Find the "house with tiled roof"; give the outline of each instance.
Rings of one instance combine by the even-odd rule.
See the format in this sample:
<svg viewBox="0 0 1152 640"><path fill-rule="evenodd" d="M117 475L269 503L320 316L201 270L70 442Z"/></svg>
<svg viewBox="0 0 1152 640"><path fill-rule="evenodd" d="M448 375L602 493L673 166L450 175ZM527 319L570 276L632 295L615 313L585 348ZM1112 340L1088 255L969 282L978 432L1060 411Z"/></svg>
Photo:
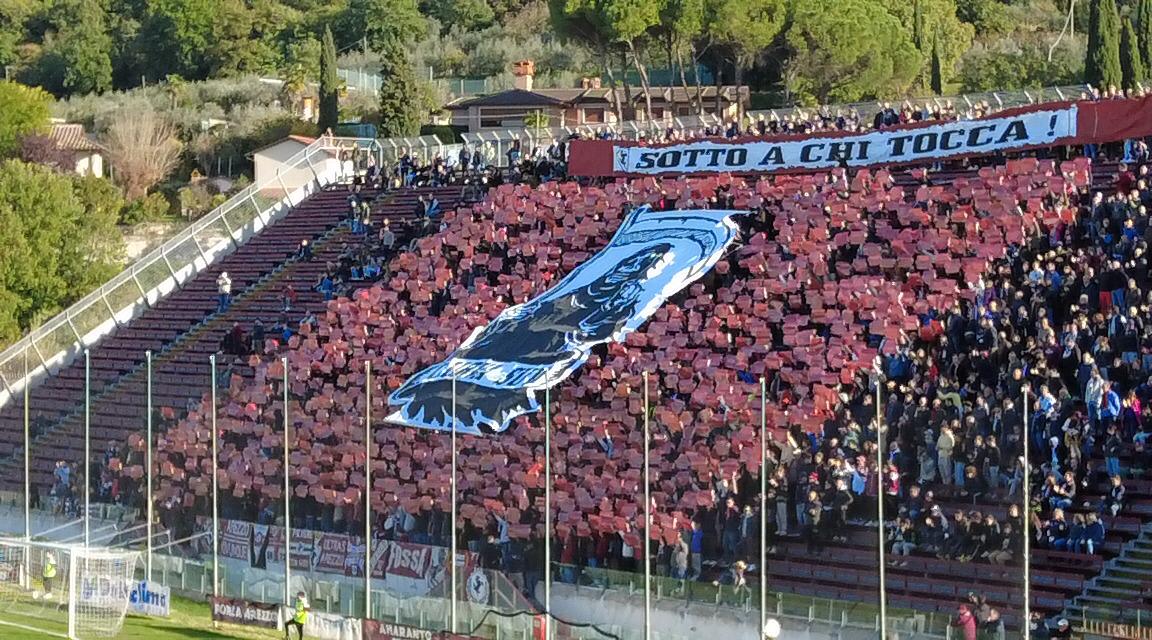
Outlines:
<svg viewBox="0 0 1152 640"><path fill-rule="evenodd" d="M82 124L54 123L48 135L50 139L69 161L71 169L79 175L92 175L98 177L103 177L103 147L87 135Z"/></svg>
<svg viewBox="0 0 1152 640"><path fill-rule="evenodd" d="M615 122L613 89L603 87L599 78L585 78L579 88L561 89L533 89L534 65L529 61L515 63L513 70L515 84L513 89L493 94L454 100L444 106L450 115L450 124L470 132L488 129L525 127L525 118L532 122L538 114L546 117L548 126L574 126ZM658 120L697 114L693 103L702 100L704 113L718 115L725 120L736 117L740 106L748 107L748 86L708 86L704 87L652 86L651 90L652 118ZM631 101L628 110L634 113L637 119L643 119L648 105L643 87L631 87ZM628 104L624 90L618 86L616 90L622 103Z"/></svg>

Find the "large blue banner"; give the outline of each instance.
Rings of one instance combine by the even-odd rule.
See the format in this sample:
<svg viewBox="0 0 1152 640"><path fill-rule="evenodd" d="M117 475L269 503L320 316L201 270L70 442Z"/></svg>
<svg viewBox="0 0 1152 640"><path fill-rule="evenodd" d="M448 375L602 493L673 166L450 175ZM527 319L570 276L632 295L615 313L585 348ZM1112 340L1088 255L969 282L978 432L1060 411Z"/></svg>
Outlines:
<svg viewBox="0 0 1152 640"><path fill-rule="evenodd" d="M515 417L540 410L537 394L563 381L586 362L594 346L621 339L641 326L665 301L712 269L739 231L731 211L711 210L653 211L644 206L630 213L607 246L539 297L504 310L488 326L477 328L449 358L415 374L390 396L389 403L397 408L388 421L417 427L477 434L504 431ZM453 425L453 379L456 387L455 421Z"/></svg>

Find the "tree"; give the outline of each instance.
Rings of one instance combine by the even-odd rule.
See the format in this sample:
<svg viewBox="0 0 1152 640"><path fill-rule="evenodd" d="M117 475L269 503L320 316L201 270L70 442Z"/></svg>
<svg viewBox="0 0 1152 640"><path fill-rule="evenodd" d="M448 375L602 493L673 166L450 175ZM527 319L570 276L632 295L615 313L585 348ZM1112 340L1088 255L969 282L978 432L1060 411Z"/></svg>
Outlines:
<svg viewBox="0 0 1152 640"><path fill-rule="evenodd" d="M998 0L957 0L957 16L961 21L972 25L983 37L1006 34L1012 31L1015 26L1006 5Z"/></svg>
<svg viewBox="0 0 1152 640"><path fill-rule="evenodd" d="M1122 70L1123 86L1124 90L1135 90L1146 78L1146 69L1141 58L1136 34L1131 20L1124 18L1120 42L1120 59Z"/></svg>
<svg viewBox="0 0 1152 640"><path fill-rule="evenodd" d="M48 135L33 134L22 137L20 141L20 148L18 156L24 162L42 165L61 171L71 171L74 160L71 152L60 148L54 139Z"/></svg>
<svg viewBox="0 0 1152 640"><path fill-rule="evenodd" d="M962 92L981 92L1001 90L1007 86L1025 89L1040 88L1045 86L1074 84L1080 80L1082 59L1079 55L1058 55L1051 60L1047 61L1047 47L1042 43L1032 46L1021 46L1013 41L1002 41L990 46L977 45L965 56L958 75Z"/></svg>
<svg viewBox="0 0 1152 640"><path fill-rule="evenodd" d="M118 273L124 256L123 236L117 227L118 219L124 203L123 193L108 179L90 176L70 176L73 182L74 191L84 213L78 224L67 227L61 272L68 284L68 293L69 302L76 300L110 279Z"/></svg>
<svg viewBox="0 0 1152 640"><path fill-rule="evenodd" d="M919 53L917 80L928 88L931 74L931 49L934 43L938 43L941 68L945 76L955 69L964 53L971 48L975 32L973 26L960 20L957 16L958 7L955 0L917 0L915 4L904 2L883 2L885 10L896 19L913 38L913 43ZM915 40L917 20L921 22L919 43ZM921 13L920 19L915 16L917 10Z"/></svg>
<svg viewBox="0 0 1152 640"><path fill-rule="evenodd" d="M0 228L5 229L5 250L0 253L0 342L10 342L46 318L56 313L113 274L122 255L122 241L115 227L118 199L107 190L107 182L97 178L78 178L56 173L46 167L11 160L0 163Z"/></svg>
<svg viewBox="0 0 1152 640"><path fill-rule="evenodd" d="M393 42L408 44L424 34L428 22L420 13L415 0L349 0L347 8L342 17L337 23L334 35L341 44L346 45L366 39L370 48L375 51L382 51Z"/></svg>
<svg viewBox="0 0 1152 640"><path fill-rule="evenodd" d="M171 173L178 165L182 147L174 126L148 105L138 105L121 111L108 128L104 140L110 162L114 168L117 181L124 187L126 195L130 200L136 200L146 195L148 191Z"/></svg>
<svg viewBox="0 0 1152 640"><path fill-rule="evenodd" d="M787 44L796 53L791 61L793 76L791 80L793 92L823 104L834 102L853 102L869 97L881 97L903 94L916 78L922 60L907 29L876 0L806 0L797 4L792 25L787 34Z"/></svg>
<svg viewBox="0 0 1152 640"><path fill-rule="evenodd" d="M339 122L339 79L336 66L336 48L331 28L325 27L322 42L320 61L320 78L318 114L318 128L321 133L335 129Z"/></svg>
<svg viewBox="0 0 1152 640"><path fill-rule="evenodd" d="M1146 71L1152 68L1152 0L1138 0L1135 10L1135 16L1134 25L1137 38L1137 44L1141 60Z"/></svg>
<svg viewBox="0 0 1152 640"><path fill-rule="evenodd" d="M379 92L380 120L379 135L384 138L413 136L418 135L420 127L428 113L429 97L417 78L408 59L406 48L398 42L384 44L382 49L381 84Z"/></svg>
<svg viewBox="0 0 1152 640"><path fill-rule="evenodd" d="M659 23L662 4L659 0L599 0L603 6L610 39L623 45L626 55L639 75L645 94L646 109L644 118L651 118L652 110L652 92L646 65L641 61L644 43L648 35Z"/></svg>
<svg viewBox="0 0 1152 640"><path fill-rule="evenodd" d="M63 89L70 94L83 94L106 91L112 87L112 67L111 52L113 44L107 29L105 9L95 0L81 0L77 2L64 2L59 4L67 8L69 19L58 33L58 45L54 53L60 56L64 72L62 83Z"/></svg>
<svg viewBox="0 0 1152 640"><path fill-rule="evenodd" d="M0 81L0 117L0 158L11 157L19 151L22 137L46 132L49 124L50 106L53 98L43 90L8 81Z"/></svg>
<svg viewBox="0 0 1152 640"><path fill-rule="evenodd" d="M696 47L693 40L704 30L704 0L666 0L660 13L660 23L657 28L657 36L663 45L666 53L669 69L678 68L681 85L687 95L689 91L684 66L685 53L695 69L697 65ZM697 93L692 98L693 105L699 110L699 84Z"/></svg>
<svg viewBox="0 0 1152 640"><path fill-rule="evenodd" d="M495 17L493 9L486 0L426 0L421 3L421 8L425 14L437 20L444 32L453 27L466 31L473 31L485 28L491 25Z"/></svg>
<svg viewBox="0 0 1152 640"><path fill-rule="evenodd" d="M173 74L192 80L207 78L210 66L206 54L212 47L226 44L213 41L212 34L214 16L220 8L219 0L144 0L145 8L136 47L141 61L140 72L157 79Z"/></svg>
<svg viewBox="0 0 1152 640"><path fill-rule="evenodd" d="M943 76L940 57L939 44L939 36L934 39L931 55L931 64L930 87L935 95L943 95Z"/></svg>
<svg viewBox="0 0 1152 640"><path fill-rule="evenodd" d="M775 42L785 24L789 3L782 0L706 0L707 30L715 41L731 52L735 85L743 84L743 73L767 49Z"/></svg>
<svg viewBox="0 0 1152 640"><path fill-rule="evenodd" d="M1115 0L1093 0L1090 10L1089 26L1089 40L1085 66L1085 81L1103 90L1112 87L1119 87L1123 82L1123 75L1121 67L1119 34L1121 27L1119 15Z"/></svg>
<svg viewBox="0 0 1152 640"><path fill-rule="evenodd" d="M912 38L913 42L917 49L923 53L925 42L925 18L923 8L923 0L913 0Z"/></svg>
<svg viewBox="0 0 1152 640"><path fill-rule="evenodd" d="M607 78L615 113L618 120L624 119L626 115L617 88L616 76L612 63L614 44L606 24L606 18L601 10L603 6L590 0L548 0L550 18L553 28L563 41L577 43L592 51L601 64L601 69Z"/></svg>

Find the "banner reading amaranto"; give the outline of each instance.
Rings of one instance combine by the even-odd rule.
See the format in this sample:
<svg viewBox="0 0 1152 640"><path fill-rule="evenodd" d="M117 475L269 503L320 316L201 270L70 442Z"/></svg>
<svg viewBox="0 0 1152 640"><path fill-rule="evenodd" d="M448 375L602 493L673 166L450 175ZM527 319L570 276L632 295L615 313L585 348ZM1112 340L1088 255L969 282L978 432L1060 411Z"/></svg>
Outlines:
<svg viewBox="0 0 1152 640"><path fill-rule="evenodd" d="M572 143L568 170L572 175L603 176L721 173L746 174L829 169L840 166L854 167L903 164L1067 144L1102 143L1152 135L1152 97L1094 102L1056 103L1006 110L984 118L953 121L931 121L868 132L826 132L804 135L689 141L647 146L635 141L599 140L577 140Z"/></svg>

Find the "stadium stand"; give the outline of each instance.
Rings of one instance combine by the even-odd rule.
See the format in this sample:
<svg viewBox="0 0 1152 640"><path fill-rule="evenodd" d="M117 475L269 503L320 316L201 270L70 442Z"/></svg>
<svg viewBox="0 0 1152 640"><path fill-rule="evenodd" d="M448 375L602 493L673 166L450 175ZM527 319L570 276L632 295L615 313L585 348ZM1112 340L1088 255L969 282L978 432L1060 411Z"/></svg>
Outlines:
<svg viewBox="0 0 1152 640"><path fill-rule="evenodd" d="M350 187L340 187L317 194L241 248L162 300L131 325L122 327L92 350L93 440L101 451L108 440L122 445L131 433L139 433L145 420L145 352L150 349L154 352L154 401L158 430L169 416L184 412L189 400L198 401L209 386L205 363L238 324L249 335L257 320L265 324L269 337L277 325L295 325L323 307L324 294L314 286L339 259L349 240L358 237L343 223L348 217ZM37 443L51 442L51 447L33 445L35 483L45 488L53 486L53 467L58 460L75 461L82 459L84 363L81 358L33 390L30 406ZM397 248L404 245L420 228L412 224L417 198L436 196L447 206L454 206L461 193L459 186L395 193L375 200L379 192L366 188L362 198L374 200L372 216L378 231L384 220L390 220ZM5 457L4 481L13 487L21 482L21 470L11 457L23 447L22 403L10 403L0 414L0 456ZM231 277L234 302L224 313L218 310L218 276L225 272ZM301 240L311 242L310 260L301 256ZM141 456L142 447L138 436L131 441ZM294 300L285 311L285 296ZM347 282L354 288L364 282Z"/></svg>
<svg viewBox="0 0 1152 640"><path fill-rule="evenodd" d="M894 606L948 614L969 599L983 623L993 608L1011 629L1023 624L1020 582L1023 517L1033 526L1032 606L1045 614L1059 614L1072 601L1119 608L1144 599L1143 581L1118 577L1107 593L1092 582L1152 521L1146 440L1152 404L1152 325L1148 325L1148 168L1026 156L986 166L843 171L752 179L726 176L501 185L479 204L456 207L460 187L404 189L384 196L372 218L389 217L401 231L393 252L345 227L347 190L324 191L94 350L97 441L116 440L104 459L108 498L139 505L142 351L157 351L158 500L186 511L166 526L187 530L192 516L206 513L211 476L207 356L223 353L218 421L224 440L219 473L226 517L273 523L281 496L282 357L288 360L293 527L340 532L360 531L363 518L366 359L373 364L373 514L380 536L442 546L448 542L449 436L386 424L388 391L446 355L503 309L538 295L606 244L625 214L643 203L658 209L729 208L743 211L740 244L702 280L672 299L624 343L598 348L587 366L552 393L555 548L564 582L595 582L598 569L636 570L642 544L643 373L651 374L655 565L663 575L745 588L761 544L769 546L768 577L774 591L866 602L877 599L875 502L884 500L891 518L886 589ZM460 540L491 568L530 574L541 559L543 418L521 417L500 437L460 437ZM38 390L37 429L54 447L36 455L37 482L51 485L56 459L78 459L83 364L71 366ZM384 264L382 278L344 288L323 285L329 262L366 251ZM289 318L257 348L231 329L282 314L287 283L298 293ZM884 378L883 420L891 446L878 469L872 380L877 359ZM21 440L19 406L0 412L0 454L14 454ZM541 151L515 179L557 176L564 150ZM767 378L767 420L773 439L766 462L759 457L760 376ZM420 196L437 196L444 213L413 224ZM232 276L234 303L216 314L220 273ZM1020 477L1021 436L1031 438L1034 477ZM766 508L759 504L759 476L766 464L771 479ZM1022 435L1024 385L1031 389L1030 432ZM1021 510L1022 482L1031 482L1035 501ZM300 251L302 238L313 238L310 261ZM758 539L761 517L769 519L769 539ZM3 479L16 483L15 465L7 464Z"/></svg>
<svg viewBox="0 0 1152 640"><path fill-rule="evenodd" d="M760 374L770 378L769 423L776 439L768 463L783 469L783 516L772 538L772 588L870 602L876 598L875 532L863 526L879 494L867 374L875 355L881 355L894 399L885 404L897 473L883 486L902 518L935 513L934 521L952 520L950 542L932 541L916 521L913 555L893 560L886 585L895 605L947 613L974 591L1018 628L1020 520L1011 466L1018 452L1019 409L1020 379L1011 373L1027 361L1036 392L1048 360L1036 346L1040 330L1073 319L1053 304L1048 324L1012 324L1002 312L1035 253L1090 247L1104 238L1080 236L1076 207L1093 184L1087 159L1061 163L1027 158L992 167L933 174L918 168L898 180L886 170L745 180L725 177L620 182L592 188L572 182L502 186L478 206L447 211L441 229L391 260L388 279L331 302L285 344L269 343L265 358L251 358L252 372L231 375L218 417L226 438L221 488L234 497L226 511L254 520L275 517L279 491L279 356L290 359L295 526L355 532L361 519L364 359L377 371L373 508L382 534L438 545L447 541L448 439L444 434L386 426L384 397L411 374L439 360L508 304L529 300L605 243L626 209L645 202L659 208L728 207L754 212L742 220L746 241L708 277L658 311L643 329L602 351L554 397L557 535L565 580L580 580L580 567L635 568L639 536L641 372L653 372L657 564L677 576L677 546L693 546L692 521L701 529L701 568L687 577L725 581L747 579L732 569L757 546L756 494ZM491 542L531 545L539 534L543 437L538 418L522 418L501 438L461 438L462 540L477 551ZM1108 512L1108 481L1095 473L1102 458L1100 444L1072 464L1081 486L1069 512L1100 513L1106 532L1091 557L1050 536L1051 497L1038 492L1033 606L1054 614L1138 531L1148 495L1131 482L1118 514ZM206 399L187 416L174 419L160 446L160 494L201 513L208 493ZM917 427L937 433L948 423L958 430L950 460L973 463L935 474L929 461L901 452L918 449ZM806 526L803 485L817 487L816 514L844 528ZM1002 436L996 461L974 444L977 435ZM970 564L999 549L1008 552L998 564L973 572ZM982 416L978 426L964 426L951 406L963 393L965 417ZM972 404L982 380L994 409ZM932 501L909 499L907 488L919 482ZM1116 169L1096 172L1096 186L1110 183ZM994 352L999 371L978 368ZM926 448L933 463L942 444L934 439ZM1051 452L1036 445L1038 471ZM948 342L975 348L970 360ZM976 479L966 482L963 466L977 466ZM1063 464L1071 453L1067 446L1055 454ZM142 469L129 463L127 474L139 478Z"/></svg>

